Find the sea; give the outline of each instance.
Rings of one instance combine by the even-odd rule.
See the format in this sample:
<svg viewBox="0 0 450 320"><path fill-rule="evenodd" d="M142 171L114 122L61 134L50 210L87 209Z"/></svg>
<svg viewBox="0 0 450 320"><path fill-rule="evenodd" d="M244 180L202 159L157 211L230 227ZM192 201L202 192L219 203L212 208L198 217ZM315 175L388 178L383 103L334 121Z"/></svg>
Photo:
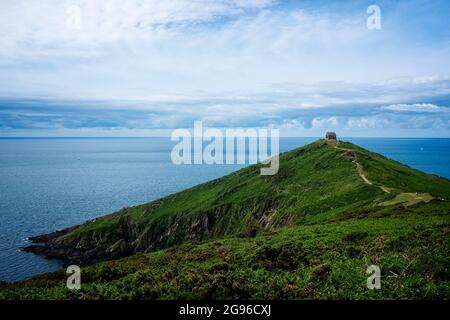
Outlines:
<svg viewBox="0 0 450 320"><path fill-rule="evenodd" d="M150 201L228 174L245 166L236 164L222 165L175 165L171 160L171 152L175 143L168 138L0 138L0 281L12 282L28 278L41 273L53 271L63 267L58 260L49 260L33 254L21 252L19 248L28 244L28 237L50 232L80 223L126 207ZM349 141L425 172L439 175L450 179L450 139L380 138L342 138L342 140ZM309 143L318 138L280 138L280 151L284 152Z"/></svg>

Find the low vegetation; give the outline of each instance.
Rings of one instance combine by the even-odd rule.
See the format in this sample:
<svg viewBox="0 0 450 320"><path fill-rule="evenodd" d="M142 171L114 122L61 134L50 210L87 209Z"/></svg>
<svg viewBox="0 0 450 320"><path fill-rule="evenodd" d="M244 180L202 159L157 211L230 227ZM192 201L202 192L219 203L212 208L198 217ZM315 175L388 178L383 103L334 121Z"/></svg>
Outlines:
<svg viewBox="0 0 450 320"><path fill-rule="evenodd" d="M386 206L394 205L399 204L403 204L406 208L406 206L410 206L420 202L428 202L434 199L434 197L427 193L422 194L416 193L399 193L394 199L381 203L381 205Z"/></svg>
<svg viewBox="0 0 450 320"><path fill-rule="evenodd" d="M426 174L351 144L341 142L339 146L353 151L370 184L363 181L350 154L334 147L331 142L320 140L314 143L281 155L279 173L274 176L260 176L258 166L251 166L230 175L147 204L126 209L72 229L53 241L91 250L97 246L100 254L118 243L128 245L128 252L119 259L101 262L82 268L82 285L79 291L66 289L66 274L62 271L45 274L22 282L0 285L0 299L277 299L447 299L450 294L450 181ZM366 285L367 267L372 264L379 265L382 274L380 290L369 290ZM381 186L390 190L385 193Z"/></svg>

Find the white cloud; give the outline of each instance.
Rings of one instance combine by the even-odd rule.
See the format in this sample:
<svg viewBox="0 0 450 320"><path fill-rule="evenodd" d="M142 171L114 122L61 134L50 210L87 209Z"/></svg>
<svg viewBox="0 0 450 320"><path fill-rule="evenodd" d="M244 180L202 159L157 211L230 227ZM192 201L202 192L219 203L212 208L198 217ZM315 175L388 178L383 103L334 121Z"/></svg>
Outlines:
<svg viewBox="0 0 450 320"><path fill-rule="evenodd" d="M431 88L433 95L450 93L449 85L435 86L442 78L420 76L449 71L445 46L439 49L422 47L415 53L384 50L381 56L376 48L392 44L391 31L387 30L377 33L369 33L365 25L365 11L353 13L313 10L299 3L289 8L282 7L282 3L268 0L147 0L112 0L66 1L46 0L35 2L22 0L12 1L0 1L0 69L0 96L42 96L81 99L86 98L127 99L163 96L229 95L233 93L248 97L256 96L274 100L268 93L272 93L281 105L309 107L349 103L348 96L355 92L352 102L394 103L406 101ZM66 7L77 4L81 9L82 29L78 31L66 28ZM416 80L408 83L400 81L381 82L401 76ZM417 67L416 56L421 58L421 68ZM281 87L283 83L291 84L289 89ZM271 86L276 89L272 92L266 89ZM404 90L404 88L413 88L421 90Z"/></svg>
<svg viewBox="0 0 450 320"><path fill-rule="evenodd" d="M328 128L328 127L332 128L337 126L338 124L338 120L336 117L332 116L333 117L323 118L317 117L313 118L311 123L313 128Z"/></svg>
<svg viewBox="0 0 450 320"><path fill-rule="evenodd" d="M421 103L419 104L394 104L386 106L381 107L382 110L385 110L401 112L408 112L429 113L443 112L442 113L450 112L450 109L446 107L442 107L427 103Z"/></svg>
<svg viewBox="0 0 450 320"><path fill-rule="evenodd" d="M154 0L67 0L63 1L53 0L45 0L37 2L32 2L24 0L9 0L0 2L0 29L2 36L0 40L0 52L6 55L10 53L33 54L70 53L61 49L74 48L87 52L98 49L99 45L106 43L116 43L120 41L154 41L200 23L207 23L223 17L236 17L249 11L265 8L272 4L273 0L254 0L250 1L232 0L172 0L168 1ZM69 8L79 8L80 29L72 29L68 23L75 13Z"/></svg>
<svg viewBox="0 0 450 320"><path fill-rule="evenodd" d="M72 110L77 109L87 126L108 126L93 120L107 118L116 125L131 128L162 128L179 126L194 120L203 120L209 125L277 125L288 128L343 128L376 129L401 125L405 127L448 126L447 108L430 104L403 104L412 101L447 101L450 94L450 46L448 41L438 41L420 45L415 33L401 28L401 19L388 21L390 15L385 16L383 29L378 32L368 32L365 22L365 10L344 12L341 5L327 11L324 6L305 5L300 1L287 5L282 1L260 0L68 0L17 1L3 0L0 6L0 98L44 98L48 103L40 109L34 105L17 116L24 121L34 121L38 112L62 114L67 119L67 127L78 125L69 121L79 115ZM66 7L77 4L81 10L81 31L68 29ZM400 117L415 116L414 111L430 118L416 118L414 123ZM4 107L14 121L13 113L5 103ZM402 16L411 16L402 11Z"/></svg>
<svg viewBox="0 0 450 320"><path fill-rule="evenodd" d="M304 120L294 119L282 119L284 120L280 123L272 124L272 126L276 128L287 129L291 129L306 128L307 126L305 121Z"/></svg>
<svg viewBox="0 0 450 320"><path fill-rule="evenodd" d="M390 127L391 123L388 119L377 116L371 116L366 117L352 117L348 118L346 125L347 128L356 129L370 129L381 128Z"/></svg>

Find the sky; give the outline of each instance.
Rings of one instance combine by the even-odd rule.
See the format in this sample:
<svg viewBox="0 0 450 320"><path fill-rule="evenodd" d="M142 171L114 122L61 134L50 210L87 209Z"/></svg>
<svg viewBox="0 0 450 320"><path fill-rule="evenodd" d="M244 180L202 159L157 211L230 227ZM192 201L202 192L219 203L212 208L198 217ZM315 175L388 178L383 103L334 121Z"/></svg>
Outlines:
<svg viewBox="0 0 450 320"><path fill-rule="evenodd" d="M336 131L338 136L381 137L450 137L450 2L418 0L402 1L213 0L40 0L1 0L0 8L0 137L67 136L151 136L169 135L176 128L192 128L194 121L203 121L204 127L262 127L279 128L282 136L321 136L327 131ZM380 9L380 29L368 28L367 21L374 13L366 11L373 4Z"/></svg>

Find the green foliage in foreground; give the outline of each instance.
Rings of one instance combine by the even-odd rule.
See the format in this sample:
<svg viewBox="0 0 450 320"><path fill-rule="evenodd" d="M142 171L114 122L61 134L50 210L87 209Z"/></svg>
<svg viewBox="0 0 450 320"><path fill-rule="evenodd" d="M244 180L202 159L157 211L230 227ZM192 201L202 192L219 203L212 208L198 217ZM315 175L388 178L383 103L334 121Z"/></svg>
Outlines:
<svg viewBox="0 0 450 320"><path fill-rule="evenodd" d="M101 263L93 266L82 268L82 286L80 291L69 291L65 286L66 276L64 272L49 273L17 284L5 284L0 287L0 299L239 299L447 299L450 295L450 215L421 216L414 214L407 217L355 219L330 223L286 228L269 232L263 232L251 238L227 238L195 244L187 243L176 247L147 254L139 254L120 260ZM382 274L382 290L369 290L366 286L366 267L372 264L380 265Z"/></svg>

